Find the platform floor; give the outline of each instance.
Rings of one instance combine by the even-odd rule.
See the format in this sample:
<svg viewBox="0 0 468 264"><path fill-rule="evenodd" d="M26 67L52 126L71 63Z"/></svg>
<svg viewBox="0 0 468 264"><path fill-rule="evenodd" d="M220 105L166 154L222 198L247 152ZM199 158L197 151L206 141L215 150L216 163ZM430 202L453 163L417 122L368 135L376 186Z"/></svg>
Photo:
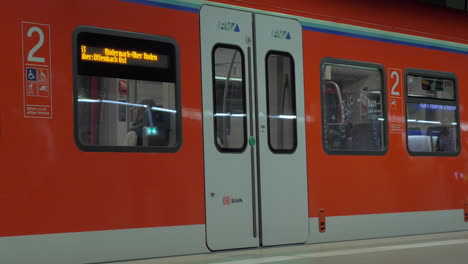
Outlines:
<svg viewBox="0 0 468 264"><path fill-rule="evenodd" d="M401 264L409 263L420 264L468 264L468 232L449 233L389 238L320 244L291 246L261 248L245 250L228 251L197 255L142 260L118 262L114 264L258 264L262 263L283 264Z"/></svg>

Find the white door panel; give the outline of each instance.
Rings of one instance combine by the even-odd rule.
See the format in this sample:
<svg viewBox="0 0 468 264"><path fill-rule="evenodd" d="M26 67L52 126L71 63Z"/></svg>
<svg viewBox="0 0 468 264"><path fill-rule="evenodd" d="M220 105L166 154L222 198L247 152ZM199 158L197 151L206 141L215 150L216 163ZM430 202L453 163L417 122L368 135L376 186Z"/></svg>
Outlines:
<svg viewBox="0 0 468 264"><path fill-rule="evenodd" d="M206 213L207 245L212 250L254 247L265 245L304 243L308 237L308 219L303 92L301 27L296 21L211 6L203 6L200 13L202 68L203 115ZM267 95L267 68L269 63L275 87ZM268 121L268 106L270 111L281 113ZM266 56L273 51L274 55L268 63ZM272 104L267 104L268 95L272 98ZM276 151L286 146L286 151Z"/></svg>
<svg viewBox="0 0 468 264"><path fill-rule="evenodd" d="M260 150L260 169L262 236L263 245L271 245L297 243L304 243L308 238L308 205L305 136L303 88L302 37L302 28L298 21L263 15L255 15L255 31L258 90L259 125L267 129L260 129L258 141ZM279 81L278 85L283 86L288 77L294 80L295 110L295 115L291 113L281 114L270 114L270 122L278 120L290 122L296 119L296 135L291 135L286 129L284 137L286 141L292 136L296 136L295 149L291 149L289 145L285 145L285 151L281 153L281 148L272 148L271 144L264 144L269 141L268 134L279 133L278 126L268 126L267 100L267 55L272 56L276 54L280 57L289 57L292 61L291 66L294 70L284 78L279 77L279 72L273 71L269 74L274 76L273 81ZM276 95L280 98L285 96L285 102L291 94L280 93ZM277 98L271 98L274 103Z"/></svg>
<svg viewBox="0 0 468 264"><path fill-rule="evenodd" d="M247 114L249 110L249 73L247 58L250 47L245 40L251 37L251 29L252 17L250 13L205 6L200 10L202 59L203 110L205 173L206 222L207 234L207 245L212 250L251 247L258 246L258 237L254 234L256 227L253 196L252 191L252 153L248 141L250 126ZM233 112L228 109L238 102L229 102L215 110L215 88L219 90L217 99L221 101L239 90L232 86L241 81L244 87L244 105L246 113ZM216 134L216 129L226 131L227 136L223 138ZM220 149L220 146L233 146L236 152ZM228 74L232 81L226 89L225 82ZM245 124L245 128L239 129L239 124ZM217 72L223 72L218 76L213 76ZM215 118L219 124L215 128ZM240 60L244 63L232 63ZM233 49L239 52L234 54ZM242 143L236 135L240 136ZM224 93L223 89L229 92ZM235 100L239 100L239 95Z"/></svg>

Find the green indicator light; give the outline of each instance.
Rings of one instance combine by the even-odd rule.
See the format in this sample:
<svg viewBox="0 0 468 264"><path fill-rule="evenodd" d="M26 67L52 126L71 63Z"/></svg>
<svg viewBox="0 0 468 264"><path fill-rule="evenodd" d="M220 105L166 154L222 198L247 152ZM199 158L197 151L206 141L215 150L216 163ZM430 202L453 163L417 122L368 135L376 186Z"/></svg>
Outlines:
<svg viewBox="0 0 468 264"><path fill-rule="evenodd" d="M253 136L249 138L249 144L250 146L254 146L256 143L256 141L255 136L254 138Z"/></svg>
<svg viewBox="0 0 468 264"><path fill-rule="evenodd" d="M145 134L148 136L154 136L158 135L158 128L156 127L145 127Z"/></svg>

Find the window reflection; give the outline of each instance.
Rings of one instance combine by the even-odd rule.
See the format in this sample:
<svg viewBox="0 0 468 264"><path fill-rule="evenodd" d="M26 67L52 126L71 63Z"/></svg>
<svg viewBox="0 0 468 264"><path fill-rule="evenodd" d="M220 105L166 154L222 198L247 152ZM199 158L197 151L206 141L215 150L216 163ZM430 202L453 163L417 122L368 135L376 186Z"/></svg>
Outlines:
<svg viewBox="0 0 468 264"><path fill-rule="evenodd" d="M272 52L267 55L267 93L268 99L267 103L268 113L268 136L270 149L275 152L292 152L296 147L297 142L296 127L296 115L294 73L294 63L292 57L288 54Z"/></svg>
<svg viewBox="0 0 468 264"><path fill-rule="evenodd" d="M158 82L90 76L78 76L78 134L81 144L91 146L172 146L176 144L176 130L175 89L173 83Z"/></svg>
<svg viewBox="0 0 468 264"><path fill-rule="evenodd" d="M380 70L376 68L364 67L340 64L324 64L322 74L322 82L324 126L324 144L327 150L336 151L382 151L385 147L385 131L384 120L382 74Z"/></svg>
<svg viewBox="0 0 468 264"><path fill-rule="evenodd" d="M411 152L457 152L457 130L458 124L456 121L456 106L434 104L418 103L407 103L408 141L408 147Z"/></svg>
<svg viewBox="0 0 468 264"><path fill-rule="evenodd" d="M455 79L450 79L433 77L429 77L424 75L416 75L409 74L407 77L408 95L407 102L407 134L408 150L413 153L455 153L459 151L458 138L459 125L457 120L458 110L455 93Z"/></svg>
<svg viewBox="0 0 468 264"><path fill-rule="evenodd" d="M241 151L246 144L246 128L245 89L243 80L244 68L244 61L242 51L235 47L218 46L214 48L213 57L213 62L214 78L213 82L214 90L214 109L215 143L220 151Z"/></svg>

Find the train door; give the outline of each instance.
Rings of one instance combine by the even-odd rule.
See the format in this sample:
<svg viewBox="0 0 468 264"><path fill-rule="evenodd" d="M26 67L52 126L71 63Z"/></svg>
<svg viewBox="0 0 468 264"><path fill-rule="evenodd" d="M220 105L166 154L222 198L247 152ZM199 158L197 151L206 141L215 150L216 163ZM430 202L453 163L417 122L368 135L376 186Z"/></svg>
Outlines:
<svg viewBox="0 0 468 264"><path fill-rule="evenodd" d="M203 6L200 13L202 68L206 218L207 245L212 250L228 249L299 243L304 243L308 237L308 217L304 114L302 63L302 30L298 21L211 6Z"/></svg>

